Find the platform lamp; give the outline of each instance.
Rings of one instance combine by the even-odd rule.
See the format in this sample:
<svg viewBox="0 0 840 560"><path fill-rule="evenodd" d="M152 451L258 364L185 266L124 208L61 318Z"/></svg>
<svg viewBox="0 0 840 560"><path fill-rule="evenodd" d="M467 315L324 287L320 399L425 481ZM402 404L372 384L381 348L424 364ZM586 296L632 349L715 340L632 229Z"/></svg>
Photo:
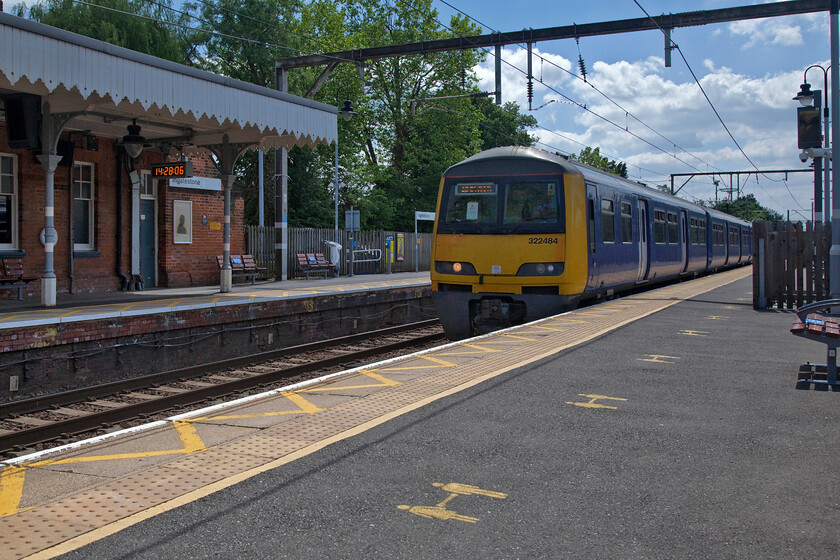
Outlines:
<svg viewBox="0 0 840 560"><path fill-rule="evenodd" d="M807 67L803 76L803 83L793 100L798 101L802 107L810 107L814 105L822 110L823 118L822 142L826 152L829 147L829 111L827 73L830 68L823 68L820 64ZM830 221L831 207L830 167L828 157L814 156L815 168L815 186L819 180L819 173L823 172L824 176L822 180L824 195L824 221ZM811 86L807 81L807 72L814 68L818 68L824 72L824 90L811 90Z"/></svg>
<svg viewBox="0 0 840 560"><path fill-rule="evenodd" d="M128 134L124 136L122 140L126 152L133 161L140 156L144 147L145 139L144 137L140 136L141 127L136 124L136 119L133 119L133 123L127 126Z"/></svg>
<svg viewBox="0 0 840 560"><path fill-rule="evenodd" d="M338 244L338 209L339 189L340 181L339 183L338 165L339 161L338 156L338 141L336 138L335 149L335 156L334 201L334 241ZM349 97L345 102L343 107L338 112L344 121L349 121L356 113L353 108Z"/></svg>

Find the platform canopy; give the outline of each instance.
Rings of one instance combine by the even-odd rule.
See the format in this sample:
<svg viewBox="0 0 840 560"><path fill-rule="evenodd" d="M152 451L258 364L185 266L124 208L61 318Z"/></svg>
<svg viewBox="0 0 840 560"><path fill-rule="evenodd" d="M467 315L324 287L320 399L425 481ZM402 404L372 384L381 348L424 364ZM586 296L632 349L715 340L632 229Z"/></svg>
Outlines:
<svg viewBox="0 0 840 560"><path fill-rule="evenodd" d="M127 126L136 118L147 141L171 142L183 146L206 146L220 144L225 134L231 143L258 146L262 149L333 143L337 135L337 108L324 104L174 63L0 12L0 93L28 93L40 95L53 114L67 114L64 130L84 130L90 134L118 138L127 134Z"/></svg>

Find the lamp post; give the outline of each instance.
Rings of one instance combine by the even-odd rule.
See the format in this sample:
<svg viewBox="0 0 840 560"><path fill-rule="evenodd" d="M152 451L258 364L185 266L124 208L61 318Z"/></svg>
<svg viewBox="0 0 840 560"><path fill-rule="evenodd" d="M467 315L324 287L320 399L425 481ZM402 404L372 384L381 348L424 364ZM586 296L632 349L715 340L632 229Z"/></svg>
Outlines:
<svg viewBox="0 0 840 560"><path fill-rule="evenodd" d="M338 213L339 185L340 185L338 169L339 165L338 142L336 140L335 149L335 156L334 201L335 214L334 217L334 241L338 243ZM344 121L349 121L356 113L353 109L351 102L348 98L345 102L343 107L338 112Z"/></svg>
<svg viewBox="0 0 840 560"><path fill-rule="evenodd" d="M813 105L818 108L822 108L823 115L823 144L826 151L829 147L829 111L827 74L829 69L815 64L806 68L803 77L803 83L798 94L792 99L800 102L803 107L809 107ZM826 162L824 166L822 156L814 156L815 172L815 219L819 221L823 219L820 211L819 191L824 190L824 202L825 222L830 221L831 212L830 199L830 165ZM818 68L824 72L824 89L812 91L810 85L807 81L807 72L814 68ZM820 175L824 172L824 178Z"/></svg>

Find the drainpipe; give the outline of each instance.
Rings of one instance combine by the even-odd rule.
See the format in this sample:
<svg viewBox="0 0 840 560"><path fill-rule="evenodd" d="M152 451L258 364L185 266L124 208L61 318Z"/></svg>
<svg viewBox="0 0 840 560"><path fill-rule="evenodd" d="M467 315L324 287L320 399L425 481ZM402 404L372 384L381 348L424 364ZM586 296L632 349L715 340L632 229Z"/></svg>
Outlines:
<svg viewBox="0 0 840 560"><path fill-rule="evenodd" d="M116 213L116 275L120 278L122 292L128 290L129 279L122 269L123 224L123 192L125 184L124 177L124 173L128 171L128 164L125 152L120 149L117 159L117 188Z"/></svg>

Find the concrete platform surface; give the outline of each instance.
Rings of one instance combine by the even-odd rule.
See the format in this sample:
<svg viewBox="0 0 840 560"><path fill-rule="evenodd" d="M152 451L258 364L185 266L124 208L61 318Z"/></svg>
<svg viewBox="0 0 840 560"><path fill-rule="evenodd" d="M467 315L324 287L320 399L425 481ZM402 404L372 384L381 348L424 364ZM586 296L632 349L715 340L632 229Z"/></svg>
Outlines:
<svg viewBox="0 0 840 560"><path fill-rule="evenodd" d="M753 311L749 269L740 269L640 294L325 379L160 422L150 427L57 452L5 461L0 478L0 558L204 558L308 558L415 557L454 558L836 558L840 553L840 535L834 523L840 500L830 483L840 455L835 442L840 393L795 390L798 364L825 359L825 346L789 334L793 313Z"/></svg>

